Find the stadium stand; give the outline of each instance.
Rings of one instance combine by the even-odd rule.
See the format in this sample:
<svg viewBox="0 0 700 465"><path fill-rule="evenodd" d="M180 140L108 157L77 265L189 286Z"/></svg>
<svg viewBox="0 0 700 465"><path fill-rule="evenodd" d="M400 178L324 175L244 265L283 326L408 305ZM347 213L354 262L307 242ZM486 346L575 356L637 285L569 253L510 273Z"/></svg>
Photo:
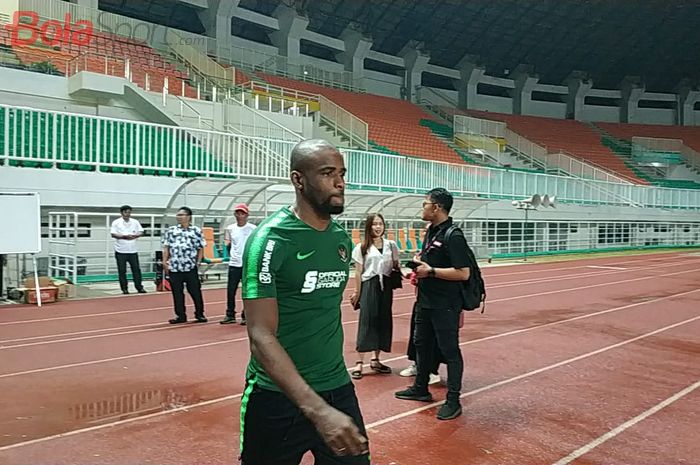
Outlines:
<svg viewBox="0 0 700 465"><path fill-rule="evenodd" d="M595 129L579 121L530 116L513 115L471 110L467 112L468 116L496 121L505 122L511 130L532 141L547 148L550 153L561 151L586 161L594 163L614 173L640 184L648 184L648 181L640 177L615 153L601 143L601 136Z"/></svg>
<svg viewBox="0 0 700 465"><path fill-rule="evenodd" d="M259 73L258 76L273 85L322 95L368 123L370 144L372 150L395 154L412 155L431 160L462 164L466 162L453 150L435 136L430 129L420 122L434 118L412 102L382 96L354 93L281 77Z"/></svg>
<svg viewBox="0 0 700 465"><path fill-rule="evenodd" d="M12 31L0 27L0 47L15 54L20 64L27 69L32 69L32 64L49 62L55 69L57 74L71 74L75 71L88 71L117 76L124 76L127 58L130 63L131 80L139 87L161 93L168 77L168 92L174 95L182 95L196 99L196 90L190 85L188 73L180 70L145 42L107 33L96 32L90 43L86 45L63 42L53 47L35 44L31 45L23 45L13 44L11 39ZM245 75L240 73L240 79L245 80Z"/></svg>

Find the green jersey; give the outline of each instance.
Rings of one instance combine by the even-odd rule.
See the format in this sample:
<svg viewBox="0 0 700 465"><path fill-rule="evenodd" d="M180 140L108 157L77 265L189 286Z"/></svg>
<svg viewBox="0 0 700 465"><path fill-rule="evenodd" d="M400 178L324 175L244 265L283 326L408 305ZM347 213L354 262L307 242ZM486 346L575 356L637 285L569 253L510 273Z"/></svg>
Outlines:
<svg viewBox="0 0 700 465"><path fill-rule="evenodd" d="M263 221L250 237L246 245L244 256L242 293L244 299L276 298L279 312L277 338L291 358L302 377L317 392L335 389L350 382L343 356L343 333L340 308L344 289L348 281L350 254L352 243L348 233L333 220L324 232L315 230L297 218L289 208L285 207ZM255 376L260 387L280 391L255 358L251 356L247 377Z"/></svg>

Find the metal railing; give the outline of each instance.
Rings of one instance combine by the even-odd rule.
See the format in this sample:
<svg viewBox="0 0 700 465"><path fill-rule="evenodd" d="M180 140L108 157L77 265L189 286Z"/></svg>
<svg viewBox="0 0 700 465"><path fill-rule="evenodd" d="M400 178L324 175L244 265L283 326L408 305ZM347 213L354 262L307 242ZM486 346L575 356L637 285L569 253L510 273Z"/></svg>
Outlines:
<svg viewBox="0 0 700 465"><path fill-rule="evenodd" d="M164 176L251 177L263 179L287 179L289 165L268 157L260 157L258 153L245 149L244 140L256 139L258 144L276 147L280 145L280 141L236 135L229 133L88 116L15 107L0 106L0 119L5 128L0 159L5 165L33 166L38 165L69 169L79 168L87 171L106 172L114 171L138 174L159 174ZM292 142L281 141L287 154Z"/></svg>
<svg viewBox="0 0 700 465"><path fill-rule="evenodd" d="M631 142L631 154L632 158L635 162L648 167L658 168L663 174L665 166L680 164L683 160L682 153L683 141L679 139L643 137L633 136Z"/></svg>
<svg viewBox="0 0 700 465"><path fill-rule="evenodd" d="M507 128L506 127L505 133L507 145L521 154L533 163L543 167L547 171L557 171L575 177L615 183L622 183L626 184L635 183L631 178L619 173L613 173L604 167L590 161L585 161L573 155L560 150L556 150L550 153L546 147L535 143Z"/></svg>
<svg viewBox="0 0 700 465"><path fill-rule="evenodd" d="M233 67L225 68L209 57L206 53L187 43L182 34L172 29L168 29L166 33L166 41L170 48L170 51L180 60L194 69L199 74L224 86L235 86L235 70Z"/></svg>
<svg viewBox="0 0 700 465"><path fill-rule="evenodd" d="M274 163L282 165L288 165L289 161L287 156L282 151L289 149L288 144L284 141L271 142L268 140L264 142L257 138L252 138L242 137L239 141L246 151L250 151L254 153L262 159L271 159ZM244 136L246 135L240 129L226 124L225 129L230 132L237 135Z"/></svg>
<svg viewBox="0 0 700 465"><path fill-rule="evenodd" d="M234 46L223 54L217 52L217 59L231 63L241 68L254 72L258 72L296 79L302 81L353 92L365 92L361 78L357 80L351 72L343 71L332 71L308 64L301 64L290 62L288 57L272 54L268 54L256 50L239 48Z"/></svg>
<svg viewBox="0 0 700 465"><path fill-rule="evenodd" d="M323 96L319 96L320 112L321 118L328 126L332 130L334 135L347 137L351 145L365 149L368 149L368 124L356 116L330 100Z"/></svg>
<svg viewBox="0 0 700 465"><path fill-rule="evenodd" d="M78 285L81 275L104 275L117 274L116 263L114 256L114 240L110 235L111 223L120 215L92 212L82 212L50 211L48 217L48 235L49 277L66 278ZM135 214L131 216L139 221L144 229L144 235L137 241L141 270L145 273L150 271L155 261L155 251L161 250L160 234L166 225L161 224L162 215L149 214L151 215Z"/></svg>
<svg viewBox="0 0 700 465"><path fill-rule="evenodd" d="M448 107L455 108L459 107L458 103L443 93L433 88L422 86L418 86L416 90L416 101L439 107Z"/></svg>
<svg viewBox="0 0 700 465"><path fill-rule="evenodd" d="M194 122L196 124L196 128L201 129L216 130L214 124L202 116L201 112L184 99L178 96L171 96L167 94L164 94L164 103L167 108L167 99L175 99L175 104L178 106L179 112L175 114L178 116L185 127L193 127ZM190 120L193 124L186 124Z"/></svg>
<svg viewBox="0 0 700 465"><path fill-rule="evenodd" d="M483 163L501 165L501 158L502 152L501 145L495 140L487 136L483 136L474 134L454 133L454 143L466 149L471 157L480 159Z"/></svg>
<svg viewBox="0 0 700 465"><path fill-rule="evenodd" d="M73 58L66 63L65 75L68 77L84 71L113 76L126 78L130 78L131 74L129 60L125 59L112 57L93 53L86 53Z"/></svg>
<svg viewBox="0 0 700 465"><path fill-rule="evenodd" d="M224 116L224 125L228 128L234 128L239 134L243 134L249 136L267 138L277 140L290 141L296 143L303 139L301 135L291 130L270 118L260 111L245 105L234 99L226 99L223 106ZM241 113L237 117L232 116L236 111Z"/></svg>
<svg viewBox="0 0 700 465"><path fill-rule="evenodd" d="M638 146L651 151L666 152L680 152L683 143L681 139L661 138L643 137L637 136L633 136L631 140L633 146Z"/></svg>
<svg viewBox="0 0 700 465"><path fill-rule="evenodd" d="M243 85L237 86L236 90L234 94L239 101L245 105L259 110L289 114L297 116L308 116L319 109L319 98L318 94L314 94L269 84L251 81Z"/></svg>
<svg viewBox="0 0 700 465"><path fill-rule="evenodd" d="M485 136L493 138L505 138L506 125L505 123L455 114L454 117L454 132L464 134L473 134Z"/></svg>
<svg viewBox="0 0 700 465"><path fill-rule="evenodd" d="M0 141L0 162L6 166L31 166L40 165L73 170L76 166L97 171L114 170L135 174L157 172L163 176L191 175L213 177L240 177L286 181L288 177L288 161L269 157L261 157L259 150L248 149L252 141L278 154L288 155L296 142L239 135L229 133L136 122L107 118L0 105L0 127L4 128ZM348 169L347 182L352 189L369 188L384 191L422 193L436 186L443 186L459 196L473 196L502 199L518 199L533 192L546 192L555 195L559 201L572 203L696 209L700 209L700 190L664 188L593 180L431 161L415 157L400 156L352 149L342 149Z"/></svg>
<svg viewBox="0 0 700 465"><path fill-rule="evenodd" d="M681 147L681 154L688 165L696 171L700 171L700 153L699 153L687 145L683 144Z"/></svg>

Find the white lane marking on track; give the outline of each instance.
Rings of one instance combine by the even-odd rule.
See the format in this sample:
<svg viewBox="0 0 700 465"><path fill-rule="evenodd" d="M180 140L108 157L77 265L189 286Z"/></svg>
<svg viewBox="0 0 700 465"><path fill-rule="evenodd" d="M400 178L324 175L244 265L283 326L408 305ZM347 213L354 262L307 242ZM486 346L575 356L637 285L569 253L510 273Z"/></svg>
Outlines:
<svg viewBox="0 0 700 465"><path fill-rule="evenodd" d="M626 430L689 394L700 387L700 380L699 380L638 415L615 428L602 435L563 458L552 465L566 465L594 449L605 442L615 437Z"/></svg>

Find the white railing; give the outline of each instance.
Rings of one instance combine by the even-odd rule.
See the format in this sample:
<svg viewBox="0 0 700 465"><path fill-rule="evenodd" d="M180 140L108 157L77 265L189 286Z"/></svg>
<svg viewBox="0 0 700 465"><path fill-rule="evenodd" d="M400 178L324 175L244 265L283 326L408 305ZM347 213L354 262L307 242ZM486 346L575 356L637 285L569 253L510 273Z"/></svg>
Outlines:
<svg viewBox="0 0 700 465"><path fill-rule="evenodd" d="M683 144L681 147L681 154L684 159L689 166L698 171L700 171L700 153L699 153L687 145Z"/></svg>
<svg viewBox="0 0 700 465"><path fill-rule="evenodd" d="M494 138L505 138L506 124L501 122L494 121L461 115L454 115L454 132L464 134L473 134L486 136Z"/></svg>
<svg viewBox="0 0 700 465"><path fill-rule="evenodd" d="M229 51L219 49L218 58L224 62L228 62L245 69L252 71L292 78L298 80L354 92L365 92L362 81L354 77L353 73L345 71L340 72L323 69L313 65L292 63L286 56L268 54L255 50L242 48L233 46Z"/></svg>
<svg viewBox="0 0 700 465"><path fill-rule="evenodd" d="M569 154L560 151L555 153L548 153L544 158L544 162L546 170L559 170L572 176L587 179L616 183L629 184L635 183L628 178L610 173L609 171L590 162L586 162Z"/></svg>
<svg viewBox="0 0 700 465"><path fill-rule="evenodd" d="M288 164L269 158L260 157L258 153L247 149L242 143L244 139L256 139L251 137L242 137L229 133L136 122L108 118L87 116L14 107L0 106L0 117L5 128L0 159L6 165L34 166L38 164L68 169L78 168L99 172L123 172L135 174L159 174L165 176L188 176L251 177L263 179L286 179L288 175ZM280 154L280 142L269 139L257 138L258 144L267 144ZM290 142L282 141L284 149L281 153L287 153Z"/></svg>
<svg viewBox="0 0 700 465"><path fill-rule="evenodd" d="M166 94L163 98L168 99L174 99L176 105L179 111L176 114L184 124L185 127L194 127L201 129L216 130L213 121L203 117L200 111L199 111L187 101L178 96L170 96Z"/></svg>
<svg viewBox="0 0 700 465"><path fill-rule="evenodd" d="M96 54L88 53L73 58L66 63L65 75L68 77L84 71L112 76L130 78L130 70L128 64L128 60Z"/></svg>
<svg viewBox="0 0 700 465"><path fill-rule="evenodd" d="M633 147L638 146L651 151L668 152L680 152L683 143L681 139L659 138L633 136L631 140Z"/></svg>
<svg viewBox="0 0 700 465"><path fill-rule="evenodd" d="M170 28L166 34L166 40L172 53L182 61L192 67L199 74L225 86L235 86L235 70L233 67L225 68L209 57L206 53L187 43L182 34Z"/></svg>
<svg viewBox="0 0 700 465"><path fill-rule="evenodd" d="M259 110L289 114L297 116L308 116L319 109L319 95L268 84L251 81L243 85L237 87L234 93L237 100L245 105Z"/></svg>
<svg viewBox="0 0 700 465"><path fill-rule="evenodd" d="M550 153L546 147L537 144L507 128L506 127L505 133L507 145L529 159L534 164L541 166L547 171L556 171L567 174L570 176L607 182L629 184L635 181L621 174L614 174L605 168L592 162L582 160L572 155L559 150Z"/></svg>
<svg viewBox="0 0 700 465"><path fill-rule="evenodd" d="M516 151L521 157L533 166L536 166L546 170L547 166L547 149L523 137L509 129L507 127L504 132L506 144Z"/></svg>
<svg viewBox="0 0 700 465"><path fill-rule="evenodd" d="M228 128L234 128L241 134L249 136L294 142L295 143L303 139L301 135L291 130L270 118L260 111L245 105L234 99L226 99L223 104L224 118L224 125Z"/></svg>
<svg viewBox="0 0 700 465"><path fill-rule="evenodd" d="M288 162L270 157L261 157L259 150L250 150L251 140L277 154L288 155L296 142L246 136L222 132L177 127L0 105L0 125L4 130L0 138L0 164L7 166L40 166L70 169L80 168L97 171L115 171L136 174L158 174L166 176L240 177L286 181L288 177ZM533 192L546 192L555 195L561 202L651 207L700 209L700 190L662 188L474 166L436 162L414 157L399 156L351 149L341 149L345 155L349 188L356 189L367 188L397 192L423 193L436 186L443 186L459 196L478 196L488 198L519 199Z"/></svg>
<svg viewBox="0 0 700 465"><path fill-rule="evenodd" d="M320 111L321 119L326 123L336 136L344 136L348 138L351 145L367 149L368 147L368 124L332 101L323 96L319 96Z"/></svg>
<svg viewBox="0 0 700 465"><path fill-rule="evenodd" d="M287 141L278 141L274 143L267 142L263 143L257 138L242 137L240 140L241 145L247 150L255 153L262 159L269 159L276 163L281 165L288 164L288 158L285 153L279 151L289 149ZM247 136L241 130L233 126L227 125L225 127L226 131L242 136Z"/></svg>
<svg viewBox="0 0 700 465"><path fill-rule="evenodd" d="M454 133L454 142L458 145L465 148L471 157L480 159L483 163L501 165L501 153L502 155L501 145L495 140L489 137L473 134Z"/></svg>
<svg viewBox="0 0 700 465"><path fill-rule="evenodd" d="M111 222L120 215L97 212L82 212L51 211L48 217L48 253L49 263L48 270L49 276L69 279L75 284L79 283L82 275L117 274L114 256L113 240L110 235ZM138 241L141 269L144 274L150 273L153 265L156 251L161 250L160 233L167 226L162 224L162 214L133 214L132 218L139 220L144 229L144 234Z"/></svg>
<svg viewBox="0 0 700 465"><path fill-rule="evenodd" d="M441 92L432 88L421 86L416 89L416 100L421 103L426 105L430 105L438 107L449 107L456 108L459 106L457 102L452 99L448 96Z"/></svg>

